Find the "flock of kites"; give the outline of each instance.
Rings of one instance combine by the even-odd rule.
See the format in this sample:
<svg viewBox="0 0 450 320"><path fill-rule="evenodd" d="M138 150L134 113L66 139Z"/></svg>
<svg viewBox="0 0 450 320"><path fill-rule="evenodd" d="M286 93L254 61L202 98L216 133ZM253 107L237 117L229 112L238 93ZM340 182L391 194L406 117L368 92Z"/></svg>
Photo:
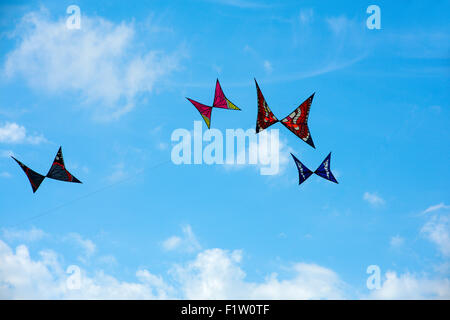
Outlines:
<svg viewBox="0 0 450 320"><path fill-rule="evenodd" d="M257 91L257 100L258 112L256 124L256 134L276 123L279 122L301 139L314 148L315 148L307 123L310 109L314 97L314 93L290 114L279 121L270 109L255 79ZM36 192L42 182L45 178L49 178L61 181L77 183L82 183L66 170L63 158L61 146L60 147L48 173L44 176L32 170L15 158L12 157L19 165L25 173L31 185L33 192ZM200 103L189 98L187 98L195 107L201 115L209 130L211 122L211 117L213 108L218 108L234 110L241 110L237 106L227 99L221 88L219 81L217 79L216 84L213 106L208 106ZM319 176L334 183L338 183L331 171L330 166L331 152L314 172L310 170L291 153L297 167L299 175L299 185L307 179L314 173Z"/></svg>
<svg viewBox="0 0 450 320"><path fill-rule="evenodd" d="M314 97L314 93L302 103L290 114L281 120L278 120L270 109L255 78L257 93L257 100L258 112L256 124L256 134L276 123L279 122L301 139L314 148L315 148L307 123L310 109ZM218 79L216 85L213 106L208 106L200 103L189 98L187 98L197 109L203 118L208 128L210 128L212 108L221 108L235 110L240 110L237 106L227 99L223 92ZM317 169L313 172L310 170L291 153L297 167L299 175L299 185L307 179L314 173L319 176L334 183L338 183L330 169L331 153L327 156Z"/></svg>

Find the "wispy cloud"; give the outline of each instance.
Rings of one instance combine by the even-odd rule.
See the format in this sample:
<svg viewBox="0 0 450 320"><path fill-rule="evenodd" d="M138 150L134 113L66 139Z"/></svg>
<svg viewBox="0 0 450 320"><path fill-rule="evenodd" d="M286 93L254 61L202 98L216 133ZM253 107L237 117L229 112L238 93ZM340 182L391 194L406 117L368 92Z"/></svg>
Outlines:
<svg viewBox="0 0 450 320"><path fill-rule="evenodd" d="M436 59L445 59L449 57L450 45L450 35L448 30L427 30L422 28L418 30L413 30L410 29L397 32L391 32L387 33L383 41L383 45L389 44L388 48L391 49L394 54L409 58Z"/></svg>
<svg viewBox="0 0 450 320"><path fill-rule="evenodd" d="M14 155L13 151L9 150L0 150L0 157L7 157L14 156Z"/></svg>
<svg viewBox="0 0 450 320"><path fill-rule="evenodd" d="M79 260L85 263L96 251L96 247L95 243L91 240L86 238L83 238L80 234L76 233L70 233L64 238L67 240L72 242L78 246L82 250L82 254L78 258Z"/></svg>
<svg viewBox="0 0 450 320"><path fill-rule="evenodd" d="M271 61L265 60L263 64L264 68L267 74L268 72L268 74L272 73L273 69L272 64L269 62Z"/></svg>
<svg viewBox="0 0 450 320"><path fill-rule="evenodd" d="M26 14L12 36L18 40L18 47L8 53L4 69L7 76L22 76L32 88L43 89L48 93L57 94L64 92L73 92L83 97L83 102L93 108L96 117L100 119L116 119L134 108L139 94L152 92L155 86L168 75L177 68L180 55L176 53L166 54L158 49L136 50L137 44L134 37L136 31L133 23L124 23L116 24L101 18L84 15L81 30L68 30L63 20L53 21L45 10Z"/></svg>
<svg viewBox="0 0 450 320"><path fill-rule="evenodd" d="M182 231L183 235L181 237L177 236L172 236L162 242L163 249L167 251L180 250L188 252L193 252L199 250L201 247L190 225L186 225L182 227Z"/></svg>
<svg viewBox="0 0 450 320"><path fill-rule="evenodd" d="M368 298L375 299L399 299L403 300L410 299L450 299L450 279L435 279L410 273L408 273L397 275L397 272L389 271L385 273L385 278L380 289L373 290Z"/></svg>
<svg viewBox="0 0 450 320"><path fill-rule="evenodd" d="M352 25L352 21L345 16L339 16L337 17L330 17L326 19L326 21L331 30L336 34L342 34L342 33L347 31L350 26Z"/></svg>
<svg viewBox="0 0 450 320"><path fill-rule="evenodd" d="M0 178L10 178L11 176L11 174L10 173L6 171L2 171L1 173L0 171Z"/></svg>
<svg viewBox="0 0 450 320"><path fill-rule="evenodd" d="M242 8L255 8L253 9L260 8L267 8L271 7L271 5L260 1L240 0L207 0L207 1L225 5L230 6L232 6Z"/></svg>
<svg viewBox="0 0 450 320"><path fill-rule="evenodd" d="M367 201L370 204L374 206L380 206L385 204L385 200L375 193L365 192L363 195L363 200Z"/></svg>
<svg viewBox="0 0 450 320"><path fill-rule="evenodd" d="M422 228L421 232L427 239L435 244L438 248L442 255L446 257L450 257L450 216L446 215L442 216L437 215L430 218Z"/></svg>
<svg viewBox="0 0 450 320"><path fill-rule="evenodd" d="M391 237L390 242L390 246L393 248L397 248L402 247L405 241L406 240L402 237L398 235Z"/></svg>
<svg viewBox="0 0 450 320"><path fill-rule="evenodd" d="M443 202L436 205L431 206L424 210L423 212L424 214L429 213L443 209L450 209L450 205L445 205Z"/></svg>
<svg viewBox="0 0 450 320"><path fill-rule="evenodd" d="M314 10L311 8L307 8L309 9L304 9L300 10L299 17L298 15L299 20L302 25L310 24L313 21L314 17Z"/></svg>
<svg viewBox="0 0 450 320"><path fill-rule="evenodd" d="M8 241L14 241L29 242L38 241L42 239L48 235L42 230L34 227L33 227L29 230L22 230L8 229L4 228L2 231L2 237Z"/></svg>

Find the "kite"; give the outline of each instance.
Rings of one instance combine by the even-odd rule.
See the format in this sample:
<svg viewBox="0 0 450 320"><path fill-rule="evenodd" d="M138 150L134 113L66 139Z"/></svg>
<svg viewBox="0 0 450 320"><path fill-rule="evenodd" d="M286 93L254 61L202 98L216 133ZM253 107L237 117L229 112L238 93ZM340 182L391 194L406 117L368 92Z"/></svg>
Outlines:
<svg viewBox="0 0 450 320"><path fill-rule="evenodd" d="M33 192L34 193L35 193L44 179L45 177L38 173L32 170L26 166L18 160L12 156L11 156L19 165L25 173L27 176L30 182Z"/></svg>
<svg viewBox="0 0 450 320"><path fill-rule="evenodd" d="M270 109L262 93L255 78L255 82L257 90L257 98L258 112L256 126L256 133L257 133L267 128L275 123L279 122L301 139L314 148L315 148L307 123L310 109L315 92L290 114L281 120L278 120Z"/></svg>
<svg viewBox="0 0 450 320"><path fill-rule="evenodd" d="M217 78L213 104L212 106L208 106L191 99L187 98L195 107L199 112L204 120L208 128L210 129L212 108L219 108L233 110L241 110L227 98L223 92L218 79Z"/></svg>
<svg viewBox="0 0 450 320"><path fill-rule="evenodd" d="M301 184L313 174L313 173L325 179L335 183L338 184L338 183L333 174L331 171L330 165L331 157L331 151L328 155L316 170L313 172L310 170L299 160L291 153L292 156L296 164L298 170L299 176L299 185Z"/></svg>
<svg viewBox="0 0 450 320"><path fill-rule="evenodd" d="M11 156L19 165L25 173L30 183L34 194L35 193L44 179L49 178L56 180L77 183L82 183L68 171L66 169L63 158L62 152L62 148L60 147L55 157L51 167L48 172L46 176L44 176L34 171L12 156Z"/></svg>

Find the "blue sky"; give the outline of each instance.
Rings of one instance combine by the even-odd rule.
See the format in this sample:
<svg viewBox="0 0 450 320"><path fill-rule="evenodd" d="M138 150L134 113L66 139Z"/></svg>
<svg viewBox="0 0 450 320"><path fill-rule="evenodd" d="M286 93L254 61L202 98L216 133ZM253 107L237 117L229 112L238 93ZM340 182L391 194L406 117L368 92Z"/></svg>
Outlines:
<svg viewBox="0 0 450 320"><path fill-rule="evenodd" d="M1 64L0 139L0 292L1 298L101 298L105 297L136 298L450 298L449 261L450 251L449 124L450 26L446 13L450 8L449 1L435 1L432 7L424 1L330 2L305 1L261 2L243 0L199 1L144 1L132 4L107 1L52 1L2 2L0 9ZM254 128L256 119L256 78L274 114L285 116L312 93L316 92L309 120L315 151L278 124L284 160L279 175L263 177L253 165L230 170L220 165L174 165L170 161L172 131L181 127L192 131L194 121L202 119L185 97L190 97L207 104L212 101L215 79L219 77L223 91L242 111L214 110L212 126L223 131L229 128ZM23 173L8 155L12 154L34 170L45 173L61 144L68 169L84 183L79 185L46 180L34 195ZM295 163L288 158L291 150L309 169L315 169L329 152L333 152L331 165L340 185L336 185L314 176L298 187ZM77 265L84 274L81 289L63 290L69 265ZM69 30L65 26L68 5L79 5L81 12L81 30ZM369 30L366 25L368 5L377 4L381 10L381 30ZM366 286L367 266L378 265L381 271L381 289L370 291Z"/></svg>

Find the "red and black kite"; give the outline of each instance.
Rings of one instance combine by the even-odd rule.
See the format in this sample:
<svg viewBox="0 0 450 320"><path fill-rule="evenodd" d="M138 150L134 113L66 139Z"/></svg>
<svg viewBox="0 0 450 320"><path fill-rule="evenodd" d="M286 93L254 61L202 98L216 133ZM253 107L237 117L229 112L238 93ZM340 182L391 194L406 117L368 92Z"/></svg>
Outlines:
<svg viewBox="0 0 450 320"><path fill-rule="evenodd" d="M62 181L77 183L82 183L67 170L64 163L61 146L55 157L51 167L46 176L44 176L34 171L26 166L18 160L16 158L12 157L20 166L25 173L30 183L34 194L35 193L44 179L49 178Z"/></svg>
<svg viewBox="0 0 450 320"><path fill-rule="evenodd" d="M262 93L255 78L255 82L257 90L257 98L258 112L256 126L256 133L257 133L267 128L275 123L280 122L288 129L304 141L314 148L315 148L307 123L311 105L314 97L314 93L299 106L290 114L286 117L280 120L278 120L270 109Z"/></svg>

